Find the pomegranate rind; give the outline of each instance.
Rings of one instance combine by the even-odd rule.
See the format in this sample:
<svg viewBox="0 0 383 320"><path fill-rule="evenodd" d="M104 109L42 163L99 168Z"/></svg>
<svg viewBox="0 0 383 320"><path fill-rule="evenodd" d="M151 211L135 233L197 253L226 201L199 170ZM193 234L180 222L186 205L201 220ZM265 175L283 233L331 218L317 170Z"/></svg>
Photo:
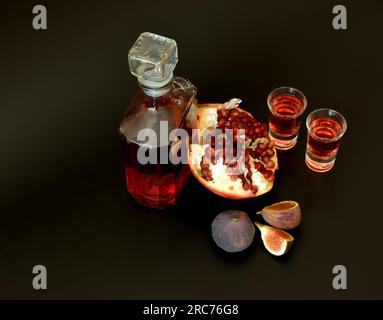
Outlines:
<svg viewBox="0 0 383 320"><path fill-rule="evenodd" d="M274 181L269 181L259 174L258 178L263 187L259 189L257 193L254 193L250 190L245 190L239 187L236 187L236 183L225 179L218 184L216 180L208 181L203 178L199 164L202 158L204 150L208 145L200 145L191 143L189 147L189 156L188 160L191 171L194 177L207 189L216 194L225 198L237 200L257 197L266 193L272 189ZM224 104L213 103L195 105L187 117L187 127L194 129L204 129L208 130L215 129L217 125L217 110L224 108ZM274 146L274 156L270 158L275 164L275 168L271 169L273 176L278 167L277 151ZM239 111L245 112L248 115L252 116L249 112L237 107Z"/></svg>
<svg viewBox="0 0 383 320"><path fill-rule="evenodd" d="M280 256L286 253L290 248L294 241L294 238L288 233L282 230L255 222L255 224L261 232L261 237L265 247L270 253L276 256Z"/></svg>

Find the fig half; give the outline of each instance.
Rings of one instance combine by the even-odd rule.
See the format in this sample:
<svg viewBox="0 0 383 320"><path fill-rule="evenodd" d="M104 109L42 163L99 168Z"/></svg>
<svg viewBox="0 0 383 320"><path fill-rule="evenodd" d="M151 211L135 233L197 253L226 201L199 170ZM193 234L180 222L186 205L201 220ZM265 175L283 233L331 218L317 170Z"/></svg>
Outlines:
<svg viewBox="0 0 383 320"><path fill-rule="evenodd" d="M290 248L294 240L294 238L288 233L279 229L265 225L255 222L255 224L261 232L261 237L263 241L265 248L272 254L276 256L280 256L286 253Z"/></svg>
<svg viewBox="0 0 383 320"><path fill-rule="evenodd" d="M274 227L281 229L288 230L296 228L301 222L301 217L302 217L300 208L299 204L295 201L283 201L267 206L257 213L262 215L263 219L269 224Z"/></svg>

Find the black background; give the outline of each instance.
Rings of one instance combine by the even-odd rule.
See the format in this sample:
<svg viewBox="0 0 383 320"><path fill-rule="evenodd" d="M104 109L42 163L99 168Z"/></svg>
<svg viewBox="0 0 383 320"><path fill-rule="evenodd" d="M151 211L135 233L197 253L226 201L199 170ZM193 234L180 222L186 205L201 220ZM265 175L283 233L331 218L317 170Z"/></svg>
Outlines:
<svg viewBox="0 0 383 320"><path fill-rule="evenodd" d="M87 1L18 1L2 3L0 24L0 298L129 298L228 299L283 298L383 298L382 253L381 165L382 77L382 1L373 1ZM334 107L346 117L349 128L343 140L334 170L324 175L311 172L304 164L306 129L302 128L297 146L289 152L278 152L280 165L274 189L260 198L237 202L223 199L206 190L191 178L176 207L162 211L148 209L135 203L126 192L117 129L119 121L136 87L136 80L129 73L127 51L142 31L154 32L177 39L180 60L175 73L189 78L198 88L199 102L222 102L234 97L243 98L243 107L265 122L267 118L266 96L273 88L285 85L296 87L306 93L308 105L305 115L319 107ZM251 249L240 255L228 256L217 249L210 238L210 224L215 215L226 209L244 209L254 220L256 212L266 205L289 198L301 204L304 222L294 233L296 240L291 252L286 257L276 258L267 253L258 237ZM32 287L32 267L39 263L48 268L48 291L35 291ZM32 7L37 4L45 4L48 11L48 30L35 31L32 27ZM344 3L348 10L348 29L336 31L332 27L332 7ZM346 265L348 272L348 289L336 291L332 287L332 267L338 264Z"/></svg>

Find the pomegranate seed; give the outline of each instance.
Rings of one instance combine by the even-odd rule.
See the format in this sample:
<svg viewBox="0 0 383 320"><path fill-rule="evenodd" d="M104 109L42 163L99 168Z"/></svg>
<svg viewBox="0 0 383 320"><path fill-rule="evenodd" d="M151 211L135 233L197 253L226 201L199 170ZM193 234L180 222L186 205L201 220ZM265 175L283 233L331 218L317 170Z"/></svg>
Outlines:
<svg viewBox="0 0 383 320"><path fill-rule="evenodd" d="M254 129L250 127L249 126L246 130L246 134L249 138L250 137L253 135L254 131Z"/></svg>
<svg viewBox="0 0 383 320"><path fill-rule="evenodd" d="M210 157L209 157L205 155L204 155L201 160L201 164L204 163L210 163Z"/></svg>
<svg viewBox="0 0 383 320"><path fill-rule="evenodd" d="M254 165L255 170L260 171L264 168L263 164L260 162L255 162Z"/></svg>
<svg viewBox="0 0 383 320"><path fill-rule="evenodd" d="M266 170L263 174L263 175L265 179L269 179L273 176L273 172L270 170Z"/></svg>
<svg viewBox="0 0 383 320"><path fill-rule="evenodd" d="M266 164L270 159L271 158L267 157L263 156L262 158L262 162Z"/></svg>
<svg viewBox="0 0 383 320"><path fill-rule="evenodd" d="M203 176L209 176L211 174L209 169L202 169L201 172Z"/></svg>
<svg viewBox="0 0 383 320"><path fill-rule="evenodd" d="M251 187L250 183L246 182L244 182L243 184L243 188L246 192L247 191L251 189Z"/></svg>
<svg viewBox="0 0 383 320"><path fill-rule="evenodd" d="M218 116L220 116L224 118L227 117L228 113L229 112L225 109L221 109L217 111Z"/></svg>
<svg viewBox="0 0 383 320"><path fill-rule="evenodd" d="M217 127L220 128L224 127L226 122L227 121L223 118L221 118L218 122Z"/></svg>
<svg viewBox="0 0 383 320"><path fill-rule="evenodd" d="M266 155L270 157L274 156L275 152L271 149L267 149L266 151Z"/></svg>
<svg viewBox="0 0 383 320"><path fill-rule="evenodd" d="M209 164L207 163L201 162L200 166L202 171L203 170L209 169Z"/></svg>
<svg viewBox="0 0 383 320"><path fill-rule="evenodd" d="M240 121L236 127L239 129L246 129L247 127L246 123L241 122Z"/></svg>
<svg viewBox="0 0 383 320"><path fill-rule="evenodd" d="M255 151L258 156L262 154L264 151L258 147L255 149Z"/></svg>
<svg viewBox="0 0 383 320"><path fill-rule="evenodd" d="M258 187L256 185L252 185L252 191L255 195L258 191Z"/></svg>
<svg viewBox="0 0 383 320"><path fill-rule="evenodd" d="M263 150L266 149L266 145L264 143L260 143L256 146L259 148Z"/></svg>
<svg viewBox="0 0 383 320"><path fill-rule="evenodd" d="M257 126L254 131L256 135L262 134L261 133L262 131L260 127L258 126Z"/></svg>
<svg viewBox="0 0 383 320"><path fill-rule="evenodd" d="M237 162L233 162L235 161L231 162L228 164L229 169L230 168L234 168L237 167L238 163L237 165Z"/></svg>
<svg viewBox="0 0 383 320"><path fill-rule="evenodd" d="M267 124L266 123L262 123L260 126L262 132L266 131L267 129Z"/></svg>
<svg viewBox="0 0 383 320"><path fill-rule="evenodd" d="M271 141L267 144L267 148L269 149L273 149L275 144L273 143L275 142Z"/></svg>
<svg viewBox="0 0 383 320"><path fill-rule="evenodd" d="M265 162L266 168L271 169L275 167L275 163L271 160L267 160L269 161Z"/></svg>

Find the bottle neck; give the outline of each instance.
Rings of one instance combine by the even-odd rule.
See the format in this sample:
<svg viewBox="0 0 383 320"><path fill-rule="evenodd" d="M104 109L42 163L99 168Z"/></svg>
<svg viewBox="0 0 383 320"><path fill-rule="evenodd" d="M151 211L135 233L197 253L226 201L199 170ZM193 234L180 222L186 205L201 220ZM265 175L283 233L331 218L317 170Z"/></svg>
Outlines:
<svg viewBox="0 0 383 320"><path fill-rule="evenodd" d="M143 95L143 99L144 103L149 110L158 110L158 108L168 106L170 101L171 86L171 82L165 86L158 88L150 88L139 83L139 86L142 91Z"/></svg>
<svg viewBox="0 0 383 320"><path fill-rule="evenodd" d="M142 90L146 96L154 98L157 98L165 95L170 91L172 82L171 81L164 86L158 88L148 87L144 85L139 82L139 85Z"/></svg>

